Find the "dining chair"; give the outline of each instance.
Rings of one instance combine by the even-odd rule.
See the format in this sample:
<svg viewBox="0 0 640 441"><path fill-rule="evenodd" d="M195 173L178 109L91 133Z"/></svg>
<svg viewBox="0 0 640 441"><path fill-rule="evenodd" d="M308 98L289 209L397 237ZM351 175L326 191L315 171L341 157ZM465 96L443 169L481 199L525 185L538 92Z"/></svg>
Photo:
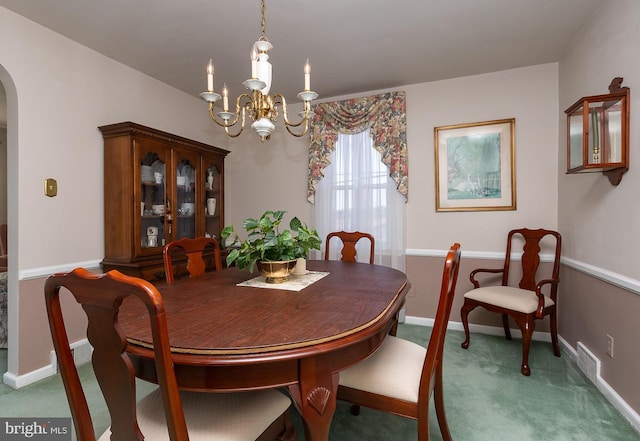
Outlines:
<svg viewBox="0 0 640 441"><path fill-rule="evenodd" d="M168 283L173 283L175 279L175 274L179 272L174 269L173 256L174 252L182 251L187 258L186 271L190 277L198 276L204 274L207 268L203 253L209 247L213 250L214 266L216 271L220 271L222 267L219 242L215 239L201 236L194 238L184 238L167 243L163 250L163 255L165 274L166 279Z"/></svg>
<svg viewBox="0 0 640 441"><path fill-rule="evenodd" d="M387 336L379 348L365 360L347 369L340 372L337 399L353 403L352 414L359 414L359 405L389 413L417 420L418 441L429 441L429 400L433 394L436 413L443 441L452 441L446 418L443 394L443 350L446 331L456 286L461 253L459 244L455 243L449 250L445 259L437 310L427 349L417 344L394 336Z"/></svg>
<svg viewBox="0 0 640 441"><path fill-rule="evenodd" d="M94 427L84 391L75 365L63 316L60 293L69 293L82 307L88 320L87 337L93 348L92 365L110 415L111 425L98 440L139 441L145 439L156 441L213 440L218 439L243 441L256 439L270 441L278 437L292 441L297 438L289 416L290 398L273 389L250 392L230 393L209 393L189 391L179 391L174 370L165 313L161 295L150 282L125 275L115 270L100 275L94 274L80 267L71 272L52 275L46 280L44 291L49 324L55 350L78 441L95 441ZM126 352L127 341L118 324L118 314L121 303L138 300L146 306L153 343L158 388L136 403L135 378L132 361Z"/></svg>
<svg viewBox="0 0 640 441"><path fill-rule="evenodd" d="M374 256L375 242L374 237L370 234L358 231L354 232L349 232L341 231L339 232L332 232L328 234L325 243L325 249L324 260L330 260L330 242L333 237L339 238L342 242L343 246L341 252L341 259L339 260L350 262L357 262L357 253L356 246L358 241L362 239L368 239L370 244L370 256L369 263L374 264Z"/></svg>
<svg viewBox="0 0 640 441"><path fill-rule="evenodd" d="M501 314L505 337L511 341L511 335L508 318L510 317L516 322L522 333L523 354L521 366L521 373L526 376L530 376L530 367L528 361L529 351L536 320L542 319L546 316L550 315L550 331L554 355L558 357L561 355L558 343L556 310L561 248L561 235L555 231L543 229L523 229L514 229L508 233L506 253L503 267L498 269L475 269L470 274L470 279L475 288L466 293L461 311L461 318L465 333L465 339L461 346L466 350L469 346L470 338L468 322L468 316L471 311L479 306L493 312ZM546 274L547 278L537 274L540 264L541 241L548 236L552 237L551 242L554 242L554 257L551 274ZM512 246L516 240L523 240L523 253L521 259L522 277L517 287L509 285L512 254ZM487 273L491 275L501 275L501 285L481 287L476 275Z"/></svg>

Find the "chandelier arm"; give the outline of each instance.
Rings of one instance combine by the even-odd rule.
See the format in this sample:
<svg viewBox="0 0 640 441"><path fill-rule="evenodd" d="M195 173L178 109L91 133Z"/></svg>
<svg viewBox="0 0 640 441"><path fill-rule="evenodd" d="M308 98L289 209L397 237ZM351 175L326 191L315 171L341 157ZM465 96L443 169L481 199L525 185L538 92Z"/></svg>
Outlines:
<svg viewBox="0 0 640 441"><path fill-rule="evenodd" d="M209 114L213 122L222 127L225 127L225 123L223 120L222 122L217 119L214 112L214 103L209 103Z"/></svg>
<svg viewBox="0 0 640 441"><path fill-rule="evenodd" d="M241 123L240 127L238 132L234 134L230 132L229 128L234 126L237 122L238 118L238 115L236 118L233 124L229 125L225 125L224 128L225 132L229 137L234 138L238 137L243 131L245 126L245 109L243 106L241 113L242 116Z"/></svg>
<svg viewBox="0 0 640 441"><path fill-rule="evenodd" d="M292 127L286 123L285 126L288 132L292 135L296 137L302 137L308 133L309 127L309 120L310 119L306 118L302 121L306 121L305 122L304 130L300 133L298 134L292 131L290 127Z"/></svg>
<svg viewBox="0 0 640 441"><path fill-rule="evenodd" d="M301 120L296 123L292 123L288 118L286 99L281 94L277 94L273 96L273 107L275 108L278 103L281 104L282 108L283 117L286 127L298 127L305 123L308 119L309 114L306 108L306 102L305 105L304 115Z"/></svg>
<svg viewBox="0 0 640 441"><path fill-rule="evenodd" d="M236 124L239 118L241 112L242 110L242 125L244 128L245 116L245 110L249 112L253 112L255 105L253 98L248 93L243 93L237 97L236 101L236 105L235 118L233 123L226 125L231 126ZM240 104L243 98L247 99L244 104Z"/></svg>
<svg viewBox="0 0 640 441"><path fill-rule="evenodd" d="M252 112L253 106L253 100L251 96L245 93L239 96L236 101L236 110L234 114L234 118L232 122L223 119L221 120L217 119L216 115L214 111L214 103L209 103L209 113L212 120L217 124L222 127L231 127L235 125L238 121L240 117L241 110L242 108L242 121L244 127L245 114L244 116L245 107L248 112ZM246 98L249 100L245 104L241 106L241 98Z"/></svg>

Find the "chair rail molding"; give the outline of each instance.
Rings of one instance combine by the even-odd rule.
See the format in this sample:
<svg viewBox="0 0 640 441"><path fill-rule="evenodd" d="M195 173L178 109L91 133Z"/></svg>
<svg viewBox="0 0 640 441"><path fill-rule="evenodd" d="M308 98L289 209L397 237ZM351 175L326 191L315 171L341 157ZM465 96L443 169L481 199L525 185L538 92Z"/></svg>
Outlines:
<svg viewBox="0 0 640 441"><path fill-rule="evenodd" d="M472 251L468 251L462 250L462 258L480 259L487 260L497 260L504 261L505 256L505 252ZM406 256L427 257L445 257L447 253L447 250L428 249L406 249L405 252ZM554 256L551 254L541 254L540 257L542 262L553 262ZM512 253L511 258L513 260L520 260L522 253Z"/></svg>
<svg viewBox="0 0 640 441"><path fill-rule="evenodd" d="M565 266L576 270L631 292L640 296L640 280L635 279L618 273L565 256L561 256L561 264ZM504 260L504 252L474 251L462 251L462 258L490 260ZM445 257L447 250L429 249L405 249L406 256L421 257ZM540 259L544 262L553 262L553 255L549 254L542 254ZM521 258L522 253L513 253L511 258L517 260Z"/></svg>
<svg viewBox="0 0 640 441"><path fill-rule="evenodd" d="M564 256L561 259L561 264L616 286L631 292L640 296L640 281L599 267Z"/></svg>

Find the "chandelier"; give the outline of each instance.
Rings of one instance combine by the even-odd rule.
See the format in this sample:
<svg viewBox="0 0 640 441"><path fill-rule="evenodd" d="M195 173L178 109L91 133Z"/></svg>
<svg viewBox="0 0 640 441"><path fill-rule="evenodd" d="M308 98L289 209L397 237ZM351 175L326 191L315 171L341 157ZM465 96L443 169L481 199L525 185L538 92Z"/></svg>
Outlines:
<svg viewBox="0 0 640 441"><path fill-rule="evenodd" d="M240 135L244 129L247 114L252 121L251 127L261 138L262 143L268 139L275 128L275 123L278 117L278 111L277 106L281 106L286 129L292 136L303 137L309 130L309 119L312 115L310 102L319 95L310 89L310 66L308 58L304 68L304 90L297 94L298 99L302 100L304 105L303 111L299 112L300 121L294 123L288 119L286 99L281 94L269 95L272 81L272 66L268 60L268 52L273 46L267 39L265 35L265 1L261 0L261 36L254 44L251 51L251 77L242 83L250 92L244 93L237 97L234 112L229 107L229 98L226 83L223 85L222 96L214 91L213 85L214 67L211 59L207 66L207 91L200 94L200 97L208 103L209 113L213 121L224 129L228 136L234 138ZM216 112L215 103L222 97L222 110ZM229 129L239 124L238 132L232 133Z"/></svg>

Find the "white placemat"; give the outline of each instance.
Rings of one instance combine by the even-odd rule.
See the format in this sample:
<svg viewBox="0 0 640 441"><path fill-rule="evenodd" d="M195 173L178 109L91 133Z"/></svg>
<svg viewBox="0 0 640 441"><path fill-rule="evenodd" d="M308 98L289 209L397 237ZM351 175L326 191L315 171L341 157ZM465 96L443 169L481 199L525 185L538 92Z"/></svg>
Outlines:
<svg viewBox="0 0 640 441"><path fill-rule="evenodd" d="M245 286L263 288L286 290L295 291L299 291L328 275L330 272L307 271L306 275L290 275L287 281L280 283L267 283L265 276L259 276L237 284L237 286Z"/></svg>

